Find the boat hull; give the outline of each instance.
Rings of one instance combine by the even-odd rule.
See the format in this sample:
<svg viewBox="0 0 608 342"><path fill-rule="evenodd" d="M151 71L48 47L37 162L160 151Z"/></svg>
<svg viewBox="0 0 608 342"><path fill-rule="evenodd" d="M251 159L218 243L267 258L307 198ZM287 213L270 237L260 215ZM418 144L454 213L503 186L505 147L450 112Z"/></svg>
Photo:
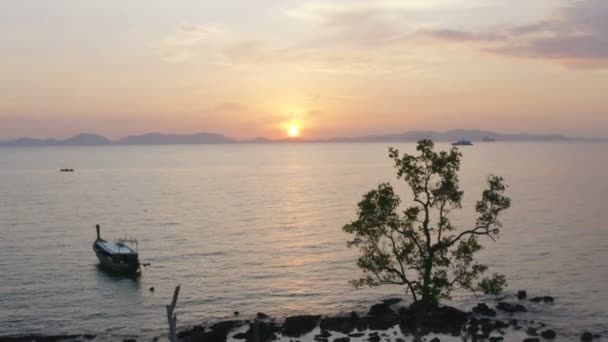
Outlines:
<svg viewBox="0 0 608 342"><path fill-rule="evenodd" d="M135 273L140 270L140 266L137 253L121 254L110 254L105 251L94 243L93 245L93 249L102 267L113 272L120 273Z"/></svg>

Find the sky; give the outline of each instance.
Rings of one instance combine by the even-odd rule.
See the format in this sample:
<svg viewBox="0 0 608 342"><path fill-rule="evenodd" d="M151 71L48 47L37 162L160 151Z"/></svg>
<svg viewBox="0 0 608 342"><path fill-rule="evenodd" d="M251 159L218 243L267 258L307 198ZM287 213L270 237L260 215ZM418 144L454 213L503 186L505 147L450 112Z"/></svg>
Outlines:
<svg viewBox="0 0 608 342"><path fill-rule="evenodd" d="M367 0L103 0L1 0L0 11L0 139L22 137L65 137L82 132L98 133L113 138L148 132L182 133L217 132L236 138L284 138L293 125L305 139L423 130L474 128L506 132L555 133L585 137L608 138L608 0Z"/></svg>

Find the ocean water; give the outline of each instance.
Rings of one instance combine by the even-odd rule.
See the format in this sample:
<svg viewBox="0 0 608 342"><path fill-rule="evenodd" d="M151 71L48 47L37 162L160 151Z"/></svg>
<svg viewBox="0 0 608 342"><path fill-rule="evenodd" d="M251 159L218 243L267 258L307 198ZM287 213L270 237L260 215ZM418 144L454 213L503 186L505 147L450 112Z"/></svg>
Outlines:
<svg viewBox="0 0 608 342"><path fill-rule="evenodd" d="M387 157L387 144L289 144L281 145L232 145L0 148L0 335L35 333L90 333L111 336L154 336L166 332L165 305L169 303L175 284L182 284L177 310L179 327L220 320L239 310L242 317L250 317L260 311L279 317L299 313L335 313L364 309L379 299L404 295L402 288L392 287L355 290L346 283L360 274L354 262L358 251L346 248L347 235L340 228L355 217L356 204L364 192L387 180L395 184L406 203L409 197L405 183L396 180L391 161ZM474 205L490 172L505 177L513 204L504 217L501 238L495 244L488 240L480 257L494 271L507 274L510 294L525 288L530 295L553 295L555 304L526 304L531 311L523 316L545 322L566 340L577 337L583 329L608 335L608 143L500 143L496 142L462 148L461 184L465 192L464 208L454 219L462 228L474 224ZM95 224L102 225L102 237L117 238L128 234L139 238L140 259L151 264L138 279L113 276L99 269L91 245L95 237ZM483 297L456 291L451 303L469 309ZM403 151L414 152L415 144L391 144ZM75 173L59 173L60 168L75 168Z"/></svg>

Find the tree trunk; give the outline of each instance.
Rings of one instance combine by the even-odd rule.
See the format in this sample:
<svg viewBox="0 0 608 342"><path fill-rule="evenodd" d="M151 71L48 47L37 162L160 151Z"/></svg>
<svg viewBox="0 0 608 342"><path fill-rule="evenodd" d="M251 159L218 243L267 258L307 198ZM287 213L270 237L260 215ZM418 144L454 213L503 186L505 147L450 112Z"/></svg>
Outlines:
<svg viewBox="0 0 608 342"><path fill-rule="evenodd" d="M181 285L179 285L175 288L171 304L166 306L168 323L169 327L169 333L168 338L170 342L178 342L176 332L177 318L175 314L174 315L174 310L176 305Z"/></svg>

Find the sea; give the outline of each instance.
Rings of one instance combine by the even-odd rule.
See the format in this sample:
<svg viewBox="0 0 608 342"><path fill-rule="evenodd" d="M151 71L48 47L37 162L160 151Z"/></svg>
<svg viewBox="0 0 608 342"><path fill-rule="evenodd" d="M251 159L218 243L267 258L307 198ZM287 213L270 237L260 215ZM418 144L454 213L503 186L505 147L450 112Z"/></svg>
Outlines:
<svg viewBox="0 0 608 342"><path fill-rule="evenodd" d="M362 275L356 265L358 250L346 247L349 237L341 228L356 218L356 206L362 195L382 182L392 182L406 206L412 199L405 182L398 180L388 153L389 145L408 153L415 153L415 143L312 144L269 144L52 147L0 148L0 335L46 334L94 334L118 339L131 336L145 339L167 333L166 310L176 285L182 285L176 311L180 328L234 317L252 318L259 311L278 318L298 314L336 314L364 310L381 299L396 297L411 300L399 286L354 289L347 282ZM608 337L608 144L580 142L522 143L492 142L459 148L463 152L460 180L465 193L462 210L452 213L455 224L463 230L475 223L474 206L490 173L504 177L513 206L505 213L499 240L486 240L478 259L490 266L490 271L505 274L509 283L507 297L523 289L531 296L554 296L555 303L524 303L529 311L523 317L545 323L557 331L562 340L577 340L584 329ZM117 276L100 269L92 249L97 223L104 238L137 237L141 262L150 263L137 278ZM469 310L480 301L494 299L458 290L445 303ZM450 149L449 144L437 144L436 149ZM73 168L75 172L59 172L63 168Z"/></svg>

